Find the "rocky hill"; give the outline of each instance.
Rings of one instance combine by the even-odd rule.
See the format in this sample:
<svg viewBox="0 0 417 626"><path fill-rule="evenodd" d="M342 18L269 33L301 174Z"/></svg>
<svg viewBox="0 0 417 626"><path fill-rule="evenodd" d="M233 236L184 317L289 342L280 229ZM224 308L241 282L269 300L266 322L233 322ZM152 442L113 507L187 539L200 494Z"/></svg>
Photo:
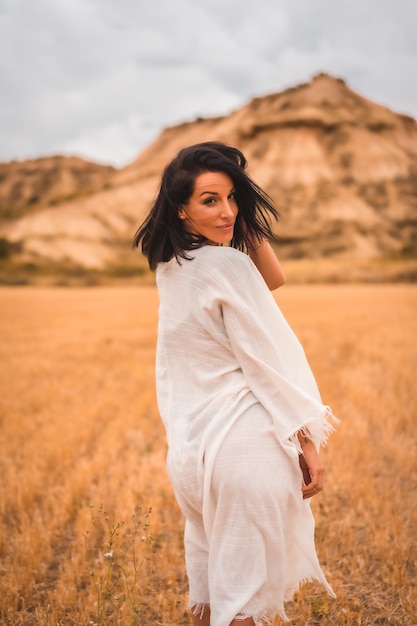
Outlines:
<svg viewBox="0 0 417 626"><path fill-rule="evenodd" d="M368 100L350 89L343 80L320 74L307 83L281 92L254 99L228 116L196 120L167 129L128 166L118 170L61 157L40 160L0 165L0 236L3 242L5 271L12 266L63 268L67 271L87 269L103 272L128 273L143 262L128 249L133 233L147 211L157 188L162 169L181 147L204 140L220 140L240 147L248 158L250 175L272 196L282 216L276 230L280 239L279 254L288 267L318 267L327 264L323 279L347 279L362 278L366 280L415 279L417 274L417 123L413 118L399 114ZM309 276L314 278L315 270L310 269ZM352 267L361 268L360 272L352 272Z"/></svg>
<svg viewBox="0 0 417 626"><path fill-rule="evenodd" d="M55 156L50 157L5 163L0 163L0 219L17 219L23 214L48 206L54 206L84 195L89 195L101 189L107 185L112 173L116 170L112 167L92 163L76 157Z"/></svg>

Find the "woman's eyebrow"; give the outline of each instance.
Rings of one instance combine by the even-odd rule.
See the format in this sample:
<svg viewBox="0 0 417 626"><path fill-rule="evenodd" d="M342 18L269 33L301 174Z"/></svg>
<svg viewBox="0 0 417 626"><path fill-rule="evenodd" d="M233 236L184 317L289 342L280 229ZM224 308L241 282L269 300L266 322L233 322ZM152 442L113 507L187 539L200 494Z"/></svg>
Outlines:
<svg viewBox="0 0 417 626"><path fill-rule="evenodd" d="M204 194L213 195L219 195L219 193L215 191L209 191L207 190L200 193L200 197L204 195ZM228 192L229 194L235 192L235 189L233 188Z"/></svg>
<svg viewBox="0 0 417 626"><path fill-rule="evenodd" d="M213 195L219 195L218 192L212 191L204 191L200 193L200 197L204 195L204 194Z"/></svg>

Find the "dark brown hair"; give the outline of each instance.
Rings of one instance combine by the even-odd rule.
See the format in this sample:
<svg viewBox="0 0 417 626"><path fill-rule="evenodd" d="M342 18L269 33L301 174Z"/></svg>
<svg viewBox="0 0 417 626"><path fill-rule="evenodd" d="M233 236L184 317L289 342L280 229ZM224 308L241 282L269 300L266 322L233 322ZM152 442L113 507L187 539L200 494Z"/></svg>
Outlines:
<svg viewBox="0 0 417 626"><path fill-rule="evenodd" d="M193 192L196 178L201 174L207 172L221 172L227 174L234 183L238 211L231 246L243 251L253 239L273 238L270 223L271 216L278 220L278 213L269 197L245 172L247 161L239 149L217 142L205 142L182 149L172 161L168 164L163 173L159 192L148 216L136 232L133 243L134 247L141 247L143 253L147 258L151 269L155 270L159 262L168 262L173 256L191 260L186 252L206 244L207 240L203 237L198 237L186 231L179 217L180 207L188 202Z"/></svg>

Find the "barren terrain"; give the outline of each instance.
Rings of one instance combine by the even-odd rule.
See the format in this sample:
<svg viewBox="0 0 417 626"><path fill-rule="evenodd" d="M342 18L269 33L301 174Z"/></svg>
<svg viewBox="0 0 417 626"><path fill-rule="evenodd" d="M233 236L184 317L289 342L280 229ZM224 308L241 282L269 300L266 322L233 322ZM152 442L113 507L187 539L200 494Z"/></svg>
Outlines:
<svg viewBox="0 0 417 626"><path fill-rule="evenodd" d="M0 624L11 626L85 626L99 624L179 626L189 624L186 578L184 574L181 519L165 470L165 436L157 411L154 386L154 357L158 300L154 285L122 288L1 288L0 395ZM287 607L293 625L343 626L381 624L411 626L417 623L417 510L414 502L417 486L416 412L417 326L417 287L410 285L349 285L317 286L284 286L275 297L304 345L325 400L342 420L324 453L328 487L312 501L317 523L317 549L325 571L339 598L330 601L319 587L307 585Z"/></svg>

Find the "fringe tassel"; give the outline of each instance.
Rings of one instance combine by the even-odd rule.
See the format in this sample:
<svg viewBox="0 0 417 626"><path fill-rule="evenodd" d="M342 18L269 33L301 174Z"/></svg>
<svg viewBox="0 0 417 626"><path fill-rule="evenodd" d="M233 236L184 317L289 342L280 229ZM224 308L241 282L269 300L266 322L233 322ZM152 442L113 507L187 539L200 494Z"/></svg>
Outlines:
<svg viewBox="0 0 417 626"><path fill-rule="evenodd" d="M311 420L305 425L289 436L289 441L296 449L299 455L303 453L298 437L298 433L308 438L313 442L317 450L322 446L326 445L329 437L335 430L334 426L330 422L332 419L334 423L338 423L341 421L334 416L330 408L327 405L321 419L315 419Z"/></svg>
<svg viewBox="0 0 417 626"><path fill-rule="evenodd" d="M274 621L276 616L279 616L282 621L286 622L290 621L286 614L285 614L284 610L277 610L273 616L266 615L256 616L251 616L254 621L255 626L264 626L266 625L273 626Z"/></svg>
<svg viewBox="0 0 417 626"><path fill-rule="evenodd" d="M209 609L209 603L194 603L196 604L191 604L191 611L193 615L199 617L200 620L202 620L205 612Z"/></svg>

